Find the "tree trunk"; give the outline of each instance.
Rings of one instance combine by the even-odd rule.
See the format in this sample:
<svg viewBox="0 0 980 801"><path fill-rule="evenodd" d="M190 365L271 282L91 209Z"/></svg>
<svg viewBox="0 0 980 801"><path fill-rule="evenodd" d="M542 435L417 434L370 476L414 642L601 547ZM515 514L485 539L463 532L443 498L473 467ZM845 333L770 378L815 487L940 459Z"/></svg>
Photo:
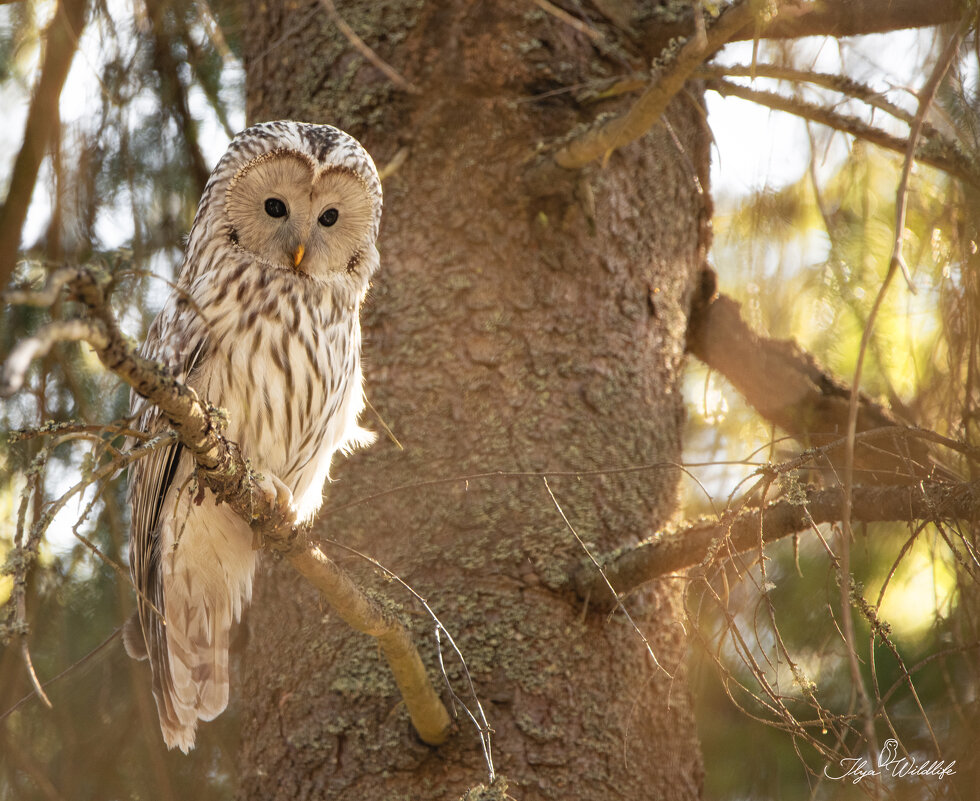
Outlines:
<svg viewBox="0 0 980 801"><path fill-rule="evenodd" d="M680 384L689 301L708 240L707 137L696 92L673 103L666 116L675 138L662 127L581 174L565 170L543 188L526 180L537 144L562 135L597 112L576 105L571 94L539 95L626 69L618 46L597 47L590 38L529 2L338 2L338 12L376 53L421 91L417 96L395 88L333 25L321 5L268 0L245 16L249 122L284 117L336 124L359 138L383 168L404 147L408 158L385 182L385 210L380 241L382 269L364 308L367 395L404 448L383 435L375 446L336 466L317 532L375 557L424 596L461 649L491 727L494 763L515 799L699 798L702 769L683 668L685 650L678 582L664 581L630 602L634 617L672 679L654 665L637 633L623 618L584 610L571 580L586 557L556 508L538 471L583 471L582 476L551 476L548 481L569 520L593 552L604 553L648 535L675 512L678 474L668 466L632 472L590 472L680 459L683 410ZM257 582L243 664L240 798L456 799L488 777L477 730L463 714L449 745L429 749L414 736L385 664L371 639L346 629L288 569L267 560ZM331 553L362 580L399 604L434 679L441 688L433 622L406 591L378 579L362 560L333 548ZM473 708L458 661L445 649L446 670L457 693ZM416 481L520 470L527 475L454 480L403 489Z"/></svg>

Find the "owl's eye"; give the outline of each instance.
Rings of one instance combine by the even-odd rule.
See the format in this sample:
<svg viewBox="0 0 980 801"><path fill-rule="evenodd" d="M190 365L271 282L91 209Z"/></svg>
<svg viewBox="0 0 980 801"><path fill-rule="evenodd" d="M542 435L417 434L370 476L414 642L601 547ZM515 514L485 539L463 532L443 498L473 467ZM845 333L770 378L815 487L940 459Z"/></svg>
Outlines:
<svg viewBox="0 0 980 801"><path fill-rule="evenodd" d="M321 213L318 219L319 222L322 226L327 227L333 226L337 222L339 215L337 208L330 208Z"/></svg>
<svg viewBox="0 0 980 801"><path fill-rule="evenodd" d="M270 217L277 218L281 218L287 216L287 208L285 204L282 200L273 197L265 200L264 208L266 212Z"/></svg>

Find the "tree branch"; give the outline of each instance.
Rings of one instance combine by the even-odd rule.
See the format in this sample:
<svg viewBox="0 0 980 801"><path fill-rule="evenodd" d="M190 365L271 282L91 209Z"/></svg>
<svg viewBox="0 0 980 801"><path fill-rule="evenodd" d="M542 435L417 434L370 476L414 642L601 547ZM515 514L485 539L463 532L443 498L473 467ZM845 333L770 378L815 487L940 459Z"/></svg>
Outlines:
<svg viewBox="0 0 980 801"><path fill-rule="evenodd" d="M967 9L968 0L828 0L801 5L794 3L781 7L772 20L755 30L745 30L734 34L732 41L752 39L789 39L807 36L826 36L841 37L879 33L912 28L935 26L959 21ZM688 7L681 15L680 19L660 20L655 17L645 24L640 33L646 52L652 54L659 53L672 38L694 36L697 27L693 9Z"/></svg>
<svg viewBox="0 0 980 801"><path fill-rule="evenodd" d="M16 265L22 230L45 151L59 129L59 99L75 53L84 23L88 0L60 0L53 18L45 33L44 59L26 121L23 142L15 160L7 196L0 210L0 291L7 285Z"/></svg>
<svg viewBox="0 0 980 801"><path fill-rule="evenodd" d="M553 162L564 169L578 169L641 137L658 122L669 102L697 72L702 63L727 42L771 36L780 38L824 33L840 36L962 20L967 9L964 0L941 0L927 5L916 0L864 0L860 2L829 0L825 4L810 3L803 7L787 2L777 3L775 13L768 19L755 13L754 3L734 2L704 31L689 12L684 31L675 31L668 36L662 23L655 26L659 40L665 45L681 35L688 37L673 56L654 71L642 94L627 112L598 123L569 139L553 154ZM891 135L852 116L839 114L823 107L770 92L754 90L716 77L705 85L723 96L732 95L815 121L904 154L908 141ZM916 159L946 171L979 186L980 170L952 141L934 139L916 149ZM651 49L664 59L665 46ZM636 88L633 80L622 82L628 90ZM546 176L547 166L537 168ZM621 93L622 87L617 86L615 94Z"/></svg>
<svg viewBox="0 0 980 801"><path fill-rule="evenodd" d="M825 0L806 4L803 8L788 5L780 9L772 20L760 29L757 37L769 39L785 39L819 35L837 38L887 32L904 29L935 26L958 21L967 10L967 0L846 0Z"/></svg>
<svg viewBox="0 0 980 801"><path fill-rule="evenodd" d="M169 420L182 444L192 453L198 466L198 475L219 501L226 503L261 536L265 548L286 556L296 570L313 583L348 625L376 638L390 666L415 728L424 741L435 746L447 741L451 722L447 711L430 683L420 657L405 627L359 589L353 580L300 531L294 519L287 519L266 497L237 445L225 438L217 410L176 379L163 366L139 356L136 345L122 334L108 301L111 277L78 267L70 276L61 270L51 278L68 286L71 297L84 305L92 319L81 321L90 326L91 337L85 336L105 366L133 388L139 394L155 403ZM10 364L5 366L2 382L9 383Z"/></svg>
<svg viewBox="0 0 980 801"><path fill-rule="evenodd" d="M744 0L725 10L714 24L707 29L705 38L691 37L680 49L664 70L657 72L646 89L626 113L615 117L587 130L562 146L554 155L554 160L561 168L578 169L610 152L639 138L658 122L669 101L676 95L696 68L709 56L754 20L752 4Z"/></svg>
<svg viewBox="0 0 980 801"><path fill-rule="evenodd" d="M890 134L853 116L841 114L822 106L793 98L788 98L774 92L754 89L721 79L713 79L706 82L706 88L716 92L724 97L733 96L819 123L870 142L878 146L904 155L908 147L908 141ZM980 186L980 174L976 165L960 150L950 143L931 140L917 146L915 156L916 160L942 170L976 186Z"/></svg>
<svg viewBox="0 0 980 801"><path fill-rule="evenodd" d="M56 343L84 341L106 343L105 334L101 326L94 322L77 319L54 321L40 328L36 334L20 341L11 351L5 363L3 373L0 379L0 396L8 397L22 387L27 370L34 359L46 355Z"/></svg>
<svg viewBox="0 0 980 801"><path fill-rule="evenodd" d="M692 306L687 343L688 351L727 379L762 417L781 428L806 447L826 445L843 436L847 429L850 388L834 376L791 340L776 340L755 334L742 318L739 304L727 296L716 294L714 272L705 270L699 295ZM857 425L858 432L887 427L897 427L891 442L863 443L855 450L855 468L864 471L864 483L889 484L908 483L933 474L936 468L928 446L922 439L901 437L896 433L907 426L888 409L860 392ZM835 468L843 469L843 456L830 452L827 457Z"/></svg>
<svg viewBox="0 0 980 801"><path fill-rule="evenodd" d="M757 548L760 542L769 543L820 524L839 520L843 512L844 498L839 488L819 490L809 487L801 499L784 498L764 508L723 516L721 520L701 522L678 531L664 533L617 555L602 567L606 577L619 593L625 593L652 579L698 564L705 568L720 554L731 555ZM903 487L857 487L853 489L852 520L868 523L947 519L975 519L980 513L980 481L959 483L929 482ZM576 577L577 590L582 597L602 598L601 586L605 583L595 570L583 568Z"/></svg>
<svg viewBox="0 0 980 801"><path fill-rule="evenodd" d="M883 92L878 91L867 85L841 74L816 72L812 70L798 69L768 62L743 65L706 64L699 67L695 72L696 77L711 78L738 77L749 78L769 78L795 84L809 83L859 100L892 116L901 121L911 125L915 116L903 108L889 101ZM939 136L939 132L932 126L923 122L922 134L931 138Z"/></svg>

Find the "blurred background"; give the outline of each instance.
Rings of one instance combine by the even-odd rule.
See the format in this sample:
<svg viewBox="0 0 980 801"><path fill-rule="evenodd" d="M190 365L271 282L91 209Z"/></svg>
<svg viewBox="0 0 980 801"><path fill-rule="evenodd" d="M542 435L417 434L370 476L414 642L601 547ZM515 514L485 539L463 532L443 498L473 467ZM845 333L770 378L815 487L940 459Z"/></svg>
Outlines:
<svg viewBox="0 0 980 801"><path fill-rule="evenodd" d="M0 195L24 207L25 221L13 283L38 282L49 264L95 261L110 265L124 288L114 298L125 329L139 340L164 300L207 175L234 133L245 126L244 76L235 3L175 2L23 2L0 3ZM20 508L25 487L38 487L48 501L70 496L50 522L26 589L31 654L54 707L47 711L32 693L13 629L0 650L0 799L227 799L233 796L237 725L234 707L203 731L191 756L166 752L159 734L145 666L126 659L116 632L135 605L127 579L125 477L84 487L98 463L92 437L119 448L122 437L65 426L46 450L35 436L0 442L0 560L11 551L18 514L44 515L43 507ZM793 340L849 383L874 298L889 266L902 156L758 104L708 92L708 120L713 132L714 264L721 290L741 302L743 315L760 334ZM825 762L795 737L795 723L853 710L851 675L835 615L840 593L831 563L818 538L809 536L772 545L764 578L757 567L725 574L723 591L739 614L727 617L693 588L689 600L692 674L710 799L861 798L865 788L819 780ZM883 726L921 759L956 759L957 776L941 782L909 782L894 790L899 798L942 797L958 786L963 798L975 798L978 664L974 534L944 525L879 524L856 531L851 568L874 612L855 616L861 669ZM917 165L912 173L903 246L912 284L897 279L884 301L868 346L861 388L910 421L975 447L977 443L979 277L977 192L934 168ZM720 65L779 64L790 78L729 79L857 117L899 134L908 127L876 106L798 77L820 73L844 75L910 117L917 110L916 92L951 33L940 28L852 38L728 45L713 61ZM688 416L684 518L716 514L745 492L758 466L793 456L800 449L755 413L723 379L691 359L686 385ZM0 407L0 429L12 432L50 422L115 420L127 414L128 394L84 347L56 347L31 373L27 389ZM36 83L51 55L41 46L58 12L85 19L79 38L62 45L66 76L54 91L56 115L40 132L45 152L35 181L24 189L16 169ZM976 162L978 151L977 40L971 32L937 95L928 120ZM47 310L5 305L0 318L0 355L49 317ZM766 682L797 701L777 710L765 700ZM0 576L0 605L10 597L14 579ZM951 459L950 469L967 478L969 468ZM796 667L773 656L786 648Z"/></svg>

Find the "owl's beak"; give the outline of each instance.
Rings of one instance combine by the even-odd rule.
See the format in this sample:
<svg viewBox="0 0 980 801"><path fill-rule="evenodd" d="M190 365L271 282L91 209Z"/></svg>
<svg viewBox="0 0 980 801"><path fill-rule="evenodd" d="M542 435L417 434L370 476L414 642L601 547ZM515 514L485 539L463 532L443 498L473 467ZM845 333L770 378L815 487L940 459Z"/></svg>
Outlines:
<svg viewBox="0 0 980 801"><path fill-rule="evenodd" d="M296 249L293 255L294 263L294 267L298 268L304 256L305 252L305 248L303 244L299 244Z"/></svg>

